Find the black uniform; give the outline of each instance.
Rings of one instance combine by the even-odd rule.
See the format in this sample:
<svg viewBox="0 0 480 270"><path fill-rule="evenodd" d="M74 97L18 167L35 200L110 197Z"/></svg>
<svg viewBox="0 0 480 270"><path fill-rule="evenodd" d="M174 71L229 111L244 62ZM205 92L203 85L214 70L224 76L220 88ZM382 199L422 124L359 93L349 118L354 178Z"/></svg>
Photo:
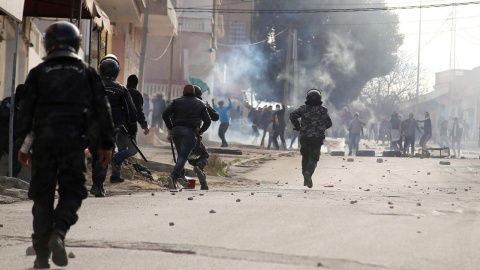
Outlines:
<svg viewBox="0 0 480 270"><path fill-rule="evenodd" d="M85 185L86 180L85 149L87 145L86 134L90 121L97 121L102 128L98 131L101 149L110 149L114 146L112 120L109 106L105 96L105 91L100 78L94 70L88 66L77 57L59 57L47 60L30 71L25 84L27 94L19 113L18 132L18 141L23 142L27 134L34 132L36 137L33 146L32 178L28 194L29 198L34 201L32 212L34 217L33 224L34 229L33 244L37 257L49 258L50 252L48 245L48 240L53 231L63 232L63 236L78 219L77 212L82 202L88 195ZM54 210L55 190L57 182L59 195L58 204Z"/></svg>
<svg viewBox="0 0 480 270"><path fill-rule="evenodd" d="M123 126L127 129L128 133L133 138L137 132L137 125L136 123L137 119L135 106L130 95L128 90L122 85L116 81L111 79L103 79L102 81L105 86L105 89L109 103L111 108L113 121L115 129L115 137L119 132L123 132ZM104 169L98 160L98 156L97 152L98 146L98 142L97 134L94 133L96 129L92 129L89 138L90 143L89 148L92 155L92 167L93 165L92 178L93 184L99 187L104 193L103 186L107 173L108 165ZM112 144L112 151L115 146ZM98 125L95 121L94 126Z"/></svg>
<svg viewBox="0 0 480 270"><path fill-rule="evenodd" d="M307 100L306 105L301 106L290 114L290 119L296 130L300 130L299 140L301 147L300 151L302 155L302 173L304 176L306 182L311 181L311 177L313 174L320 156L320 150L325 138L325 131L332 126L332 122L329 116L328 111L325 107L321 106L322 102L314 103L309 103ZM301 123L299 122L298 118L301 118Z"/></svg>

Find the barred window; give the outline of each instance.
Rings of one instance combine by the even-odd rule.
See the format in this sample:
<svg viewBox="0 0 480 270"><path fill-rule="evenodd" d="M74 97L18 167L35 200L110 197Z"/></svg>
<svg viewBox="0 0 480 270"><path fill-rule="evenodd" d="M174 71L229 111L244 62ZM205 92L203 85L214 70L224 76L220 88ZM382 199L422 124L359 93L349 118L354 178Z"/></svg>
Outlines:
<svg viewBox="0 0 480 270"><path fill-rule="evenodd" d="M245 22L230 22L230 38L229 43L232 44L242 44L246 43L246 31L247 23Z"/></svg>

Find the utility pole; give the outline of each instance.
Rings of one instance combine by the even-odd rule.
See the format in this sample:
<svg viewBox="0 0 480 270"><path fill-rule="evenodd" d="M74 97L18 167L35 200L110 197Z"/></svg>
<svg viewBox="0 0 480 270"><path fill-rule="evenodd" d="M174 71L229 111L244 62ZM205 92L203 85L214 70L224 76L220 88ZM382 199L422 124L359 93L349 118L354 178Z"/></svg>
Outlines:
<svg viewBox="0 0 480 270"><path fill-rule="evenodd" d="M420 84L419 86L420 74L420 65L421 45L421 25L422 15L422 11L421 7L422 1L420 0L419 17L419 27L418 46L418 50L417 69L416 95L415 110L415 116L416 118L418 114L419 98L419 92Z"/></svg>
<svg viewBox="0 0 480 270"><path fill-rule="evenodd" d="M143 23L142 43L140 56L139 71L139 82L138 89L141 89L140 90L143 95L144 91L144 68L146 51L148 32L148 23L151 0L146 0L146 6Z"/></svg>
<svg viewBox="0 0 480 270"><path fill-rule="evenodd" d="M287 47L286 66L285 76L284 93L284 97L283 101L287 104L288 104L289 95L290 71L291 53L292 41L292 25L290 22L289 25L288 35L287 42Z"/></svg>
<svg viewBox="0 0 480 270"><path fill-rule="evenodd" d="M297 29L294 29L293 36L293 49L294 69L294 91L293 89L294 94L294 98L292 103L290 104L293 105L296 107L298 104L297 99L299 90L298 79L298 54L297 39L298 41L297 34Z"/></svg>
<svg viewBox="0 0 480 270"><path fill-rule="evenodd" d="M172 99L172 88L173 70L173 66L174 48L174 38L172 35L172 39L170 43L170 70L169 75L168 94L168 101L171 101Z"/></svg>

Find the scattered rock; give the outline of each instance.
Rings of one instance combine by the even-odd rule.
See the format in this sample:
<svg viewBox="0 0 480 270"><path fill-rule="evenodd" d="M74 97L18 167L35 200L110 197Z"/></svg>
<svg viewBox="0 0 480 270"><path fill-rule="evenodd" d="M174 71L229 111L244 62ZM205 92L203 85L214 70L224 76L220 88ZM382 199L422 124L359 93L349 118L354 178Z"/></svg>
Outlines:
<svg viewBox="0 0 480 270"><path fill-rule="evenodd" d="M169 225L170 226L174 226L175 225L174 222L170 222Z"/></svg>
<svg viewBox="0 0 480 270"><path fill-rule="evenodd" d="M200 196L204 196L204 194L202 193L200 194L198 195Z"/></svg>
<svg viewBox="0 0 480 270"><path fill-rule="evenodd" d="M288 184L288 182L284 183L287 184Z"/></svg>
<svg viewBox="0 0 480 270"><path fill-rule="evenodd" d="M392 204L394 203L389 201L388 204L390 205L394 205Z"/></svg>
<svg viewBox="0 0 480 270"><path fill-rule="evenodd" d="M171 195L176 195L176 193L174 192L172 192Z"/></svg>
<svg viewBox="0 0 480 270"><path fill-rule="evenodd" d="M420 206L421 206L421 203L418 203L415 205Z"/></svg>
<svg viewBox="0 0 480 270"><path fill-rule="evenodd" d="M237 199L236 202L241 202L241 200L239 199Z"/></svg>
<svg viewBox="0 0 480 270"><path fill-rule="evenodd" d="M395 207L393 206L388 207L391 209L392 209Z"/></svg>
<svg viewBox="0 0 480 270"><path fill-rule="evenodd" d="M347 162L354 162L354 158L349 158L348 157Z"/></svg>
<svg viewBox="0 0 480 270"><path fill-rule="evenodd" d="M155 195L152 191L151 196L155 196Z"/></svg>
<svg viewBox="0 0 480 270"><path fill-rule="evenodd" d="M320 262L318 262L317 265L317 267L323 267L323 264Z"/></svg>
<svg viewBox="0 0 480 270"><path fill-rule="evenodd" d="M440 161L439 164L442 165L449 165L452 163L448 161Z"/></svg>
<svg viewBox="0 0 480 270"><path fill-rule="evenodd" d="M216 211L214 210L210 210L210 213L216 213Z"/></svg>
<svg viewBox="0 0 480 270"><path fill-rule="evenodd" d="M75 256L73 252L69 252L68 257L69 258L75 258Z"/></svg>
<svg viewBox="0 0 480 270"><path fill-rule="evenodd" d="M0 224L0 228L3 228L3 224Z"/></svg>
<svg viewBox="0 0 480 270"><path fill-rule="evenodd" d="M468 191L468 189L465 189L465 191Z"/></svg>
<svg viewBox="0 0 480 270"><path fill-rule="evenodd" d="M358 202L355 200L351 201L350 200L350 204L356 204Z"/></svg>
<svg viewBox="0 0 480 270"><path fill-rule="evenodd" d="M359 187L359 189L362 189L362 187Z"/></svg>
<svg viewBox="0 0 480 270"><path fill-rule="evenodd" d="M366 189L363 191L368 191L366 192L370 191L370 189Z"/></svg>
<svg viewBox="0 0 480 270"><path fill-rule="evenodd" d="M421 231L417 231L418 234L421 234Z"/></svg>
<svg viewBox="0 0 480 270"><path fill-rule="evenodd" d="M282 197L282 194L278 194L277 197Z"/></svg>
<svg viewBox="0 0 480 270"><path fill-rule="evenodd" d="M154 216L158 216L158 214L154 214Z"/></svg>
<svg viewBox="0 0 480 270"><path fill-rule="evenodd" d="M431 173L429 172L427 172L427 175L431 175Z"/></svg>
<svg viewBox="0 0 480 270"><path fill-rule="evenodd" d="M35 249L34 251L33 246L29 246L26 250L26 255L29 256L35 256L36 254Z"/></svg>
<svg viewBox="0 0 480 270"><path fill-rule="evenodd" d="M251 195L254 195L254 192L251 192Z"/></svg>
<svg viewBox="0 0 480 270"><path fill-rule="evenodd" d="M193 200L195 198L191 197L188 197L188 200Z"/></svg>
<svg viewBox="0 0 480 270"><path fill-rule="evenodd" d="M377 158L377 163L383 163L383 159L381 158Z"/></svg>

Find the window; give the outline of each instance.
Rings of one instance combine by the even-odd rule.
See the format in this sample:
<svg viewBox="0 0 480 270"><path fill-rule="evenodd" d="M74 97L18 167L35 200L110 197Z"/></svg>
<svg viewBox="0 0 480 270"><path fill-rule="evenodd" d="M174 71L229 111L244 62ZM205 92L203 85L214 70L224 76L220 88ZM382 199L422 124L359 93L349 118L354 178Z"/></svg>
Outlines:
<svg viewBox="0 0 480 270"><path fill-rule="evenodd" d="M246 41L246 29L247 25L246 22L230 22L230 36L229 43L232 44L244 44Z"/></svg>

